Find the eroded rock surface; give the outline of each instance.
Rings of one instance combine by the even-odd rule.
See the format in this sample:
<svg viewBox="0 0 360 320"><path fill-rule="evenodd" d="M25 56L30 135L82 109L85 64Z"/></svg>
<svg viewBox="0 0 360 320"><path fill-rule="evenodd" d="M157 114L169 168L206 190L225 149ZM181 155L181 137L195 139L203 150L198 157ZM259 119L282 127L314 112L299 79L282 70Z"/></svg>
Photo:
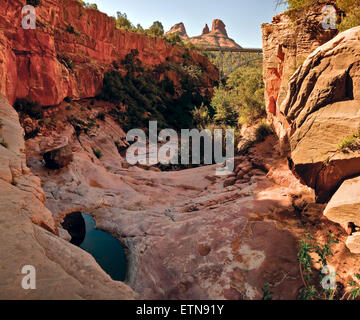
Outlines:
<svg viewBox="0 0 360 320"><path fill-rule="evenodd" d="M61 239L57 235L57 230L52 214L45 206L45 195L41 187L40 179L34 176L26 165L23 132L16 112L3 96L0 96L0 118L3 125L0 131L0 136L7 142L8 148L0 146L0 231L1 243L0 258L2 262L0 270L0 299L132 299L136 297L132 289L120 282L113 281L98 265L89 254ZM27 265L33 265L36 270L36 290L24 290L21 284L23 279L22 268Z"/></svg>
<svg viewBox="0 0 360 320"><path fill-rule="evenodd" d="M250 151L249 155L236 158L236 171L229 177L216 177L214 165L180 171L161 172L128 166L116 149L115 142L122 141L125 134L108 116L87 134L75 135L70 123L66 124L65 112L59 112L55 117L67 126L60 132L48 132L47 136L65 135L74 153L74 160L68 166L57 171L45 169L38 151L42 141L49 138L42 135L27 141L28 165L41 178L46 195L46 205L52 211L57 227L61 224L66 214L80 211L93 215L99 228L110 233L127 247L128 266L127 283L144 299L261 299L263 286L269 282L275 294L274 299L296 299L302 285L296 258L298 240L316 225L315 231L322 240L331 229L339 238L344 236L341 230L322 217L323 206L314 204L314 195L311 189L300 184L288 167L287 160L281 156L277 140L274 136ZM312 222L300 219L298 215L309 203L313 206L306 211L312 216ZM93 117L103 106L98 101L95 107L84 112L83 117ZM91 151L95 147L104 151L102 159L97 159ZM338 244L337 256L348 252L344 244ZM346 269L334 259L334 265L347 277ZM76 113L81 106L74 103L71 111Z"/></svg>
<svg viewBox="0 0 360 320"><path fill-rule="evenodd" d="M301 181L315 190L317 202L324 203L329 202L324 213L327 218L342 225L346 231L349 223L359 224L358 211L358 185L356 177L360 175L360 151L358 138L360 125L360 67L360 28L356 27L339 34L334 38L336 31L327 31L317 28L306 28L311 25L315 27L321 23L320 7L311 8L311 19L301 23L301 29L292 26L287 13L275 17L273 23L263 25L264 61L264 76L266 87L267 113L279 137L283 153L289 157L294 171ZM359 238L356 233L346 240L352 252L359 252L357 242Z"/></svg>

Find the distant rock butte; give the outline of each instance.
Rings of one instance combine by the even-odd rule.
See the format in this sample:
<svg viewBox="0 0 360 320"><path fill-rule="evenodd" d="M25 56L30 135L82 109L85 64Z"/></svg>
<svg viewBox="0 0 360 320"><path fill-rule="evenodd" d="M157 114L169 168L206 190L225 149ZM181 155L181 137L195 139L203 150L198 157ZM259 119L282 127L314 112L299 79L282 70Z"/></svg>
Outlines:
<svg viewBox="0 0 360 320"><path fill-rule="evenodd" d="M219 19L215 19L214 21L213 19L212 29L211 33L219 33L228 37L227 31L226 30L226 26L223 21Z"/></svg>
<svg viewBox="0 0 360 320"><path fill-rule="evenodd" d="M206 24L202 32L202 35L205 35L210 33L210 28L209 30L208 24Z"/></svg>
<svg viewBox="0 0 360 320"><path fill-rule="evenodd" d="M183 38L188 39L189 37L186 31L186 29L184 23L180 22L172 27L166 34L179 33L179 36Z"/></svg>
<svg viewBox="0 0 360 320"><path fill-rule="evenodd" d="M185 27L183 23L179 23L173 26L166 34L170 34L175 32L179 32L180 37L182 33L185 29L186 39L191 43L195 45L209 47L219 47L238 48L242 48L235 41L228 37L228 32L227 34L226 26L223 21L219 19L214 19L212 25L212 29L210 32L208 24L206 24L203 30L201 35L189 38L186 33Z"/></svg>

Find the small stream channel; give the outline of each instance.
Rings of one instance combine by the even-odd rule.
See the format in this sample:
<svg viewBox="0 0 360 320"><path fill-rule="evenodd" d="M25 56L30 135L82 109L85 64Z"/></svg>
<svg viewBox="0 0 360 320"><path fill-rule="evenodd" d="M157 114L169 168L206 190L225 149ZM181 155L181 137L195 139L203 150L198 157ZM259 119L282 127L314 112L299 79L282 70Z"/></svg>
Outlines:
<svg viewBox="0 0 360 320"><path fill-rule="evenodd" d="M67 215L62 224L63 228L68 231L72 238L70 242L75 245L78 246L92 255L105 272L109 274L113 280L124 281L126 276L127 263L123 245L116 239L108 233L97 229L95 229L96 223L93 217L84 213L76 212Z"/></svg>

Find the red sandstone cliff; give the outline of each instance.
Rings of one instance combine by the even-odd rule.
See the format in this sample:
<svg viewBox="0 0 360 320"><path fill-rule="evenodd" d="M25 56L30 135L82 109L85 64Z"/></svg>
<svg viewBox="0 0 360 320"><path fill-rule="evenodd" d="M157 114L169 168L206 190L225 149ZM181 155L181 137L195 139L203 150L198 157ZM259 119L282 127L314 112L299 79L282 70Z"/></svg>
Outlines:
<svg viewBox="0 0 360 320"><path fill-rule="evenodd" d="M39 102L42 105L55 105L61 102L65 97L82 98L95 96L101 89L104 73L110 69L113 61L120 61L133 49L138 49L139 57L143 64L151 67L167 61L180 62L184 53L184 49L170 44L161 38L154 38L138 34L115 29L115 19L95 10L83 8L79 3L73 0L54 0L42 1L41 5L36 8L37 26L36 30L24 30L21 26L21 9L25 4L25 0L6 1L0 8L0 74L0 93L6 95L11 104L18 98L26 97ZM203 65L207 70L209 86L211 77L216 78L217 72L214 66L203 56L195 52L191 52L194 63ZM73 62L73 70L65 66L61 61L63 57ZM68 26L72 26L76 32L70 33L66 31ZM174 75L169 75L174 81Z"/></svg>

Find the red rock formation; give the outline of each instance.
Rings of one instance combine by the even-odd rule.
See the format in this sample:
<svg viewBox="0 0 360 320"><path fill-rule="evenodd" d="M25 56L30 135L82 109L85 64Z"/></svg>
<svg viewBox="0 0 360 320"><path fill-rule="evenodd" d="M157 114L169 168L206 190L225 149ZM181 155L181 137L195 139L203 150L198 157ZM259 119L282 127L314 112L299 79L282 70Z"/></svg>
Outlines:
<svg viewBox="0 0 360 320"><path fill-rule="evenodd" d="M212 28L211 33L207 24L203 30L202 35L194 37L189 40L192 44L200 46L211 47L221 47L238 48L242 48L235 41L229 38L226 29L226 27L223 21L219 19L215 19L212 24Z"/></svg>
<svg viewBox="0 0 360 320"><path fill-rule="evenodd" d="M211 33L214 34L219 33L227 37L228 35L226 30L226 26L222 20L218 19L214 19L212 24L212 28Z"/></svg>
<svg viewBox="0 0 360 320"><path fill-rule="evenodd" d="M41 5L36 8L37 26L36 30L24 30L21 26L21 9L25 4L26 0L13 0L4 4L0 9L0 76L0 92L6 95L12 104L16 98L27 97L37 101L42 105L55 105L59 103L67 96L78 98L92 97L100 92L104 73L112 67L112 62L122 60L131 49L138 49L140 60L149 67L168 61L180 62L185 49L170 44L163 39L151 37L116 29L114 19L96 10L83 8L76 0L56 0L42 1ZM205 57L193 51L191 54L196 64L201 64L207 67L211 77L217 78L217 71ZM73 68L65 65L66 60L72 60ZM68 32L71 25L76 32Z"/></svg>
<svg viewBox="0 0 360 320"><path fill-rule="evenodd" d="M188 39L189 38L187 33L186 30L185 25L181 22L172 27L166 34L178 33L180 37L184 39Z"/></svg>
<svg viewBox="0 0 360 320"><path fill-rule="evenodd" d="M210 33L210 31L208 25L209 24L206 24L202 32L202 35L205 35Z"/></svg>

